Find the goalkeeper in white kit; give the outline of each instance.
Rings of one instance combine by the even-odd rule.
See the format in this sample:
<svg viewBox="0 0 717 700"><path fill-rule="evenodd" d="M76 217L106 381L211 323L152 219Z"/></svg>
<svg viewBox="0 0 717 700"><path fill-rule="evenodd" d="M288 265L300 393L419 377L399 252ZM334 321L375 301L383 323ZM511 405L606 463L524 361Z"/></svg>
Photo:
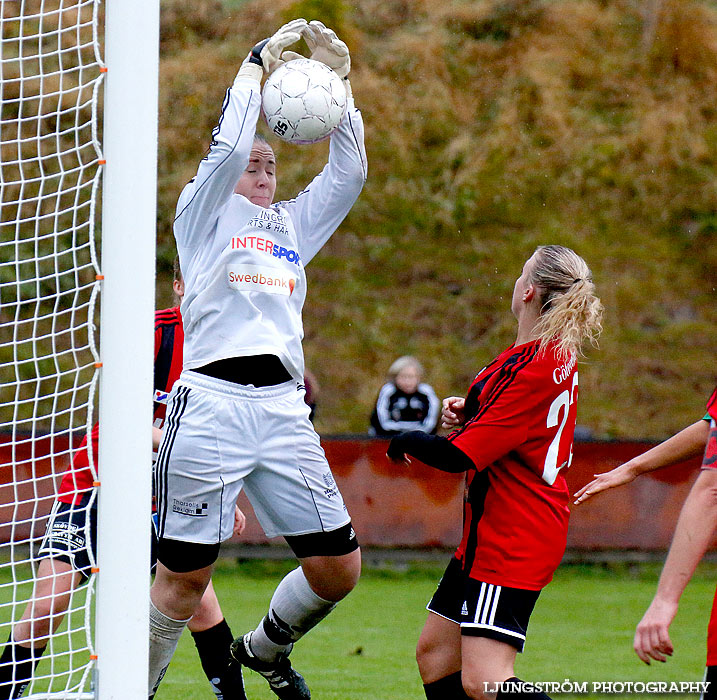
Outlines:
<svg viewBox="0 0 717 700"><path fill-rule="evenodd" d="M149 691L152 698L174 652L179 636L203 594L222 541L231 538L235 500L243 487L267 536L284 536L301 564L278 584L267 612L256 629L236 639L232 646L233 661L263 674L275 695L286 700L311 698L307 684L287 659L294 643L321 620L354 588L360 573L360 552L348 513L311 422L304 399L301 313L306 293L305 267L344 220L357 198L367 177L362 118L353 101L347 77L351 63L346 45L321 23L296 19L253 48L228 91L209 152L179 198L174 228L186 291L181 307L185 332L183 372L172 390L156 472L159 525L158 570L151 590ZM344 81L349 96L347 114L331 138L327 166L294 199L273 204L277 166L271 145L254 133L261 106L260 79L297 54L282 51L303 37L313 58L331 66Z"/></svg>

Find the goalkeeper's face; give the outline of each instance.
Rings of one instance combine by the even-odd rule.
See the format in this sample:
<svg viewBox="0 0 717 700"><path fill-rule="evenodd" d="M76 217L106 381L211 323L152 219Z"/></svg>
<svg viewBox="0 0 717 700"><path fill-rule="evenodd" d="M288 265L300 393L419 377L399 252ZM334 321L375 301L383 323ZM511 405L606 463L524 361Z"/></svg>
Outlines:
<svg viewBox="0 0 717 700"><path fill-rule="evenodd" d="M269 207L273 201L276 188L276 161L272 148L268 144L256 141L251 151L248 166L235 186L235 193L243 195L253 203L263 207Z"/></svg>

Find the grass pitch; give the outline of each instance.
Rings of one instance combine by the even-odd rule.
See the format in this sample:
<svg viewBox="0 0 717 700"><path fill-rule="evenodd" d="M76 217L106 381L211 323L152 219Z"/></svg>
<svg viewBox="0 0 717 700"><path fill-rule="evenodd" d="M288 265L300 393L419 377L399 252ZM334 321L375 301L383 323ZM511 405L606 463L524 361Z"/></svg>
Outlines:
<svg viewBox="0 0 717 700"><path fill-rule="evenodd" d="M702 568L687 588L671 631L676 653L666 664L643 665L631 649L634 629L654 594L660 565L616 566L562 566L554 580L541 595L531 620L525 654L518 656L517 676L532 681L700 681L704 671L706 627L715 586L715 567ZM429 565L402 570L370 569L364 573L355 591L318 627L299 643L292 655L293 664L305 675L316 700L419 700L424 697L414 658L414 647L426 616L425 607L443 570ZM291 568L290 563L219 563L213 582L232 630L236 635L254 627L264 613L275 586L282 574ZM185 633L156 699L210 700L213 696L203 674L190 635ZM244 675L250 700L274 700L264 680L247 670Z"/></svg>

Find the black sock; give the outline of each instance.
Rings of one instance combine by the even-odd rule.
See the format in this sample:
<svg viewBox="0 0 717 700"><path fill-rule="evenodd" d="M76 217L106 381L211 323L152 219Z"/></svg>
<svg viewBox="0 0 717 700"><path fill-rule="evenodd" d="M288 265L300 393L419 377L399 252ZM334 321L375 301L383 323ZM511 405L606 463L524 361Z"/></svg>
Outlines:
<svg viewBox="0 0 717 700"><path fill-rule="evenodd" d="M529 683L523 681L516 677L512 677L500 684L500 688L497 693L496 700L550 700L550 696L540 691Z"/></svg>
<svg viewBox="0 0 717 700"><path fill-rule="evenodd" d="M459 671L428 684L424 684L424 690L427 700L463 700L469 698L463 688L460 671Z"/></svg>
<svg viewBox="0 0 717 700"><path fill-rule="evenodd" d="M701 697L701 700L717 700L717 665L711 665L706 667L705 680L709 684Z"/></svg>
<svg viewBox="0 0 717 700"><path fill-rule="evenodd" d="M14 642L11 635L0 658L0 700L14 700L21 697L32 678L35 669L46 647L36 648L35 649L22 646Z"/></svg>
<svg viewBox="0 0 717 700"><path fill-rule="evenodd" d="M217 698L231 700L244 698L244 688L240 665L234 663L229 664L230 656L229 649L233 639L232 633L225 619L215 626L200 632L191 632L200 658L202 667L208 679Z"/></svg>

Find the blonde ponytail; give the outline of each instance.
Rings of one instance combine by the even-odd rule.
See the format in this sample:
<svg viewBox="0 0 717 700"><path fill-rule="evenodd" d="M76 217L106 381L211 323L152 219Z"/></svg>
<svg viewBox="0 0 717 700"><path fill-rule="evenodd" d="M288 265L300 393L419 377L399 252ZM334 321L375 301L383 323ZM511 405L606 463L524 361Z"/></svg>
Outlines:
<svg viewBox="0 0 717 700"><path fill-rule="evenodd" d="M564 358L572 354L581 355L583 341L589 341L593 346L597 346L597 339L602 329L603 304L596 295L591 272L585 261L572 250L562 246L550 245L538 247L530 280L536 287L540 296L541 312L535 330L543 349L552 341L556 346L559 357Z"/></svg>

